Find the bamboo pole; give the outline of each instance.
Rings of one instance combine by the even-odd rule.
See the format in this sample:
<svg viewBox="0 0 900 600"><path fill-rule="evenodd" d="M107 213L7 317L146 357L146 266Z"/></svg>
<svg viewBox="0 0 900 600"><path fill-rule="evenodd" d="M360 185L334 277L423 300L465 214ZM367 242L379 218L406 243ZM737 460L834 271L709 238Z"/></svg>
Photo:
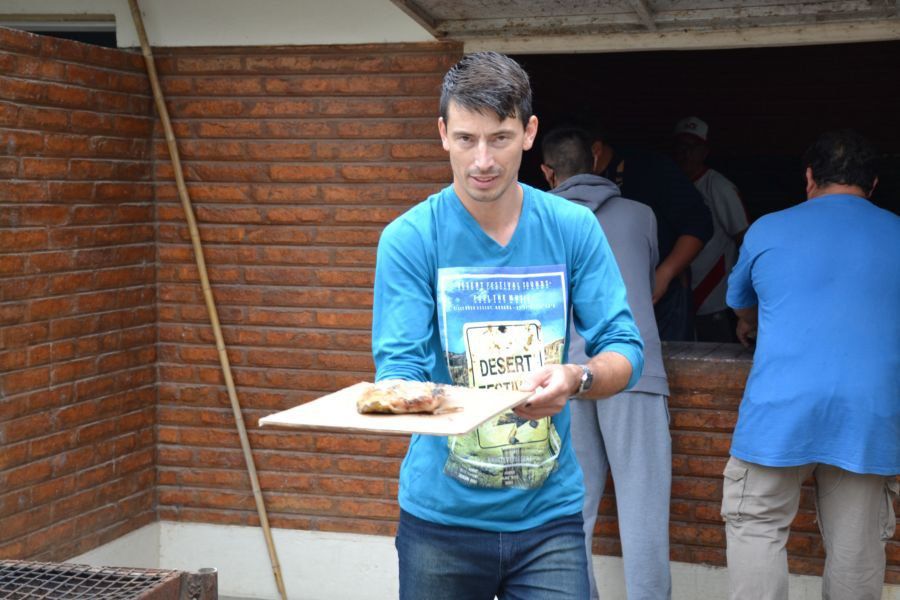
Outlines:
<svg viewBox="0 0 900 600"><path fill-rule="evenodd" d="M136 0L128 0L146 64L156 106L159 113L173 167L178 192L187 221L204 298L214 335L219 358L252 488L260 523L263 531L277 587L282 600L287 600L287 596L254 461L239 401L236 392L216 307L212 294L199 233L190 198L186 187L181 163L174 134L140 11Z"/></svg>

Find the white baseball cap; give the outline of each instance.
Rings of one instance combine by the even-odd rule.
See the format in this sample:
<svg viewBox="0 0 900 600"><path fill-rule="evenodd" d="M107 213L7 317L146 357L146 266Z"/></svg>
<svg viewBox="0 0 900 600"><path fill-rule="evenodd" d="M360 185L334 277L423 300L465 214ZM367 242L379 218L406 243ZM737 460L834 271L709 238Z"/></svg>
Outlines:
<svg viewBox="0 0 900 600"><path fill-rule="evenodd" d="M707 141L708 131L708 125L702 120L696 117L689 117L681 119L677 124L676 124L673 135L686 134L692 135L704 141Z"/></svg>

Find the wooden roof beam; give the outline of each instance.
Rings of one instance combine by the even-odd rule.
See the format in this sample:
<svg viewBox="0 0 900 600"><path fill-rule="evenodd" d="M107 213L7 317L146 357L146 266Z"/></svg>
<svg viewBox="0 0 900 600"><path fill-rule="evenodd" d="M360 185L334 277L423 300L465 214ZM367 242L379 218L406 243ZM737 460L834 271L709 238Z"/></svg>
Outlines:
<svg viewBox="0 0 900 600"><path fill-rule="evenodd" d="M392 3L422 27L430 34L436 38L444 38L446 34L438 30L438 24L431 15L426 12L412 0L391 0Z"/></svg>
<svg viewBox="0 0 900 600"><path fill-rule="evenodd" d="M657 31L657 26L652 11L647 0L628 0L628 3L638 16L642 24L650 31Z"/></svg>

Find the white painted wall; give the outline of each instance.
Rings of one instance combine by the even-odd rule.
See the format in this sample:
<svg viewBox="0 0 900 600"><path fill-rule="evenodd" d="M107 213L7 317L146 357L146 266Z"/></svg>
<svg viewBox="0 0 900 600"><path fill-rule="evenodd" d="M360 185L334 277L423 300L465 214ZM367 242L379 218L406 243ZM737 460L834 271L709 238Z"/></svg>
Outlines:
<svg viewBox="0 0 900 600"><path fill-rule="evenodd" d="M148 37L152 46L207 46L348 44L433 41L434 37L388 0L139 0ZM12 21L19 15L114 14L119 47L139 47L127 0L0 0L0 21Z"/></svg>
<svg viewBox="0 0 900 600"><path fill-rule="evenodd" d="M69 562L104 566L156 568L195 571L205 566L218 569L219 597L276 600L278 596L262 532L259 528L214 525L194 523L159 522L144 527L102 547L75 558ZM395 600L398 595L396 550L390 537L274 529L273 534L289 600ZM673 600L726 599L728 588L726 569L675 562L671 564L673 580ZM607 600L625 600L622 560L617 557L594 556L594 568L602 599ZM819 600L821 596L821 581L818 577L790 576L790 600ZM885 586L881 600L900 600L900 586Z"/></svg>

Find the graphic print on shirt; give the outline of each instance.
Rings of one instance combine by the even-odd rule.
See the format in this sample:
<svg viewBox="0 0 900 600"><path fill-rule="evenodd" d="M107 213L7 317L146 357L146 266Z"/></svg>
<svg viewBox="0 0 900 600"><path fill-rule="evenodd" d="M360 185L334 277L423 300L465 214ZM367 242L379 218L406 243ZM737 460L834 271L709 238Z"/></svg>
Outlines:
<svg viewBox="0 0 900 600"><path fill-rule="evenodd" d="M564 264L540 267L470 268L443 268L438 271L438 310L442 345L454 385L469 387L518 389L528 373L546 364L561 363L567 327L567 290ZM532 488L540 486L556 468L561 441L550 417L534 420L522 419L511 410L500 414L466 435L448 437L449 455L443 472L466 485L484 488Z"/></svg>

